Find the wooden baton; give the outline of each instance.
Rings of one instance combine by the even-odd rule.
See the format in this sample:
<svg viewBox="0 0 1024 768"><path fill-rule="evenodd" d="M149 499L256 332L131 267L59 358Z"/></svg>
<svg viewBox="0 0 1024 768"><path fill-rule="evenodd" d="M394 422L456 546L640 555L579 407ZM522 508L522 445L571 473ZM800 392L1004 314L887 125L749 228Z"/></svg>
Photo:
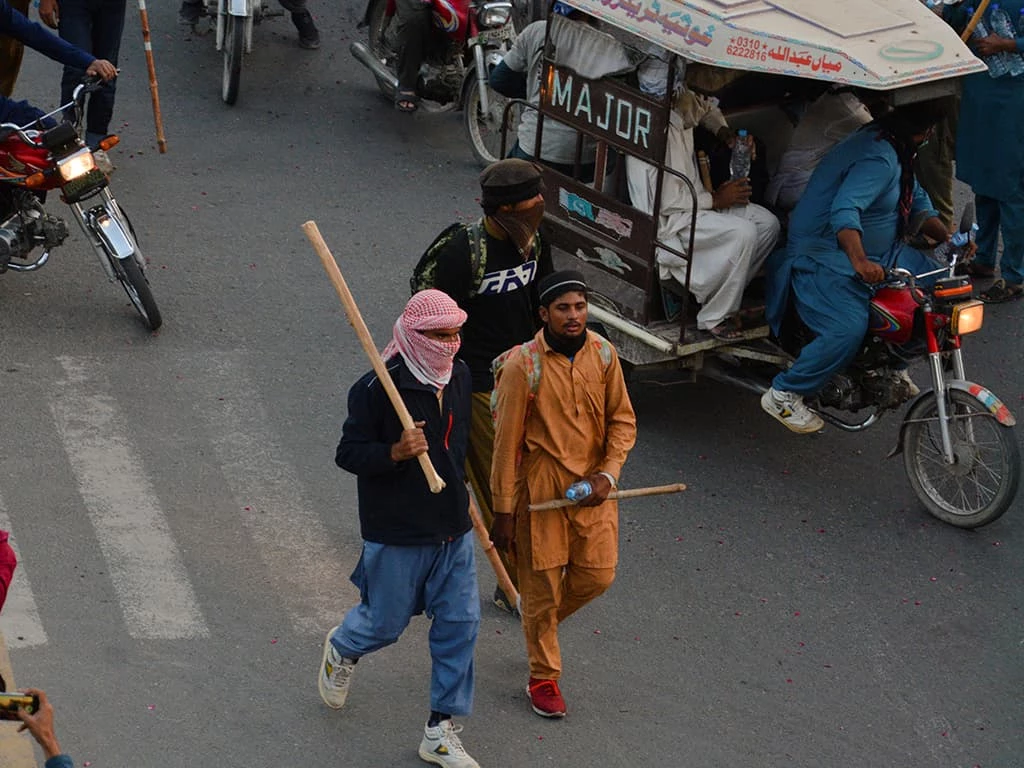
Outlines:
<svg viewBox="0 0 1024 768"><path fill-rule="evenodd" d="M377 376L397 413L403 429L407 430L416 429L415 424L390 375L380 355L335 259L323 239L315 222L307 221L301 227L313 246L341 300L350 323L355 330L361 344ZM426 453L421 453L417 458L432 493L440 493L445 486L443 479L439 476Z"/></svg>
<svg viewBox="0 0 1024 768"><path fill-rule="evenodd" d="M990 4L990 0L980 0L977 8L961 35L962 42L967 42L973 33L976 27L983 17L985 12Z"/></svg>
<svg viewBox="0 0 1024 768"><path fill-rule="evenodd" d="M148 16L145 0L138 0L145 55L147 66L152 106L159 153L166 153L166 141L164 135L158 89Z"/></svg>
<svg viewBox="0 0 1024 768"><path fill-rule="evenodd" d="M639 488L634 489L614 490L608 495L608 499L615 499L619 500L646 496L675 493L680 492L686 489L686 485L681 483ZM538 511L554 509L577 505L577 501L566 499L556 499L528 505L528 511Z"/></svg>
<svg viewBox="0 0 1024 768"><path fill-rule="evenodd" d="M489 561L496 576L499 586L506 596L518 610L519 607L519 595L509 576L493 543L490 539L489 532L484 525L482 518L472 493L472 489L467 489L469 494L469 512L475 532L483 550Z"/></svg>

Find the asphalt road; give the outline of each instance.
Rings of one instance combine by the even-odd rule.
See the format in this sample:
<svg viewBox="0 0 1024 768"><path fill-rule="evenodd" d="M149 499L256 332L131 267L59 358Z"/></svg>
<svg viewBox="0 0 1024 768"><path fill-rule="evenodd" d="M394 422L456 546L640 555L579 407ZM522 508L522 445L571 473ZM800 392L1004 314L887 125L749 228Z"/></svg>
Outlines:
<svg viewBox="0 0 1024 768"><path fill-rule="evenodd" d="M368 366L300 226L314 218L337 256L375 338L382 343L406 296L410 268L427 242L450 221L476 215L476 172L457 115L399 115L377 94L371 78L347 53L361 7L313 2L324 37L319 52L300 51L286 18L259 27L236 107L219 101L220 62L210 38L192 38L177 24L171 0L150 9L169 152L156 153L138 23L130 6L117 108L114 192L130 212L151 263L149 275L166 323L157 336L145 333L117 286L110 286L78 233L37 274L0 277L0 526L12 529L22 560L2 627L18 684L47 689L56 703L59 739L80 766L413 766L429 700L426 621L416 620L399 643L360 663L346 710L332 713L318 699L315 678L323 635L355 600L346 578L360 553L353 480L332 465L347 388ZM622 504L621 572L612 590L562 627L568 719L544 722L528 710L523 642L516 623L486 604L478 646L476 713L465 720L464 743L484 767L593 766L1008 768L1024 765L1024 632L1021 593L1024 501L987 528L969 533L937 523L917 505L898 461L883 458L897 435L895 418L862 435L793 436L763 414L752 394L714 384L664 385L633 385L641 435L621 481L625 487L686 481L683 495ZM1020 305L989 309L985 330L965 343L968 373L1018 410L1024 398ZM59 69L30 55L17 95L46 105L55 102ZM25 738L0 725L0 765L25 765ZM480 557L485 592L494 583Z"/></svg>

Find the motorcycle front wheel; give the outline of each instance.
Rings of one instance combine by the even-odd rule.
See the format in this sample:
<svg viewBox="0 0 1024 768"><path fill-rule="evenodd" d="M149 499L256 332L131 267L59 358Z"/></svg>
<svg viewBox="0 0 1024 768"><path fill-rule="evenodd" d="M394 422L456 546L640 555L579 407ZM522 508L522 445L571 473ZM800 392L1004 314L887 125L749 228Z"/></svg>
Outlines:
<svg viewBox="0 0 1024 768"><path fill-rule="evenodd" d="M245 46L245 19L239 16L227 14L225 20L223 50L222 99L226 104L231 105L235 104L239 95L242 59Z"/></svg>
<svg viewBox="0 0 1024 768"><path fill-rule="evenodd" d="M485 114L481 108L479 86L475 77L471 76L466 79L462 100L463 108L464 124L474 156L483 167L501 159L502 123L508 99L496 92L488 86L488 109ZM515 131L517 120L516 109L510 115L507 151L515 141Z"/></svg>
<svg viewBox="0 0 1024 768"><path fill-rule="evenodd" d="M150 286L141 265L144 261L138 246L138 239L131 221L118 204L112 202L104 207L108 215L117 221L123 232L129 233L134 253L126 258L119 258L104 246L102 247L115 275L125 291L131 303L139 313L147 327L152 331L156 331L162 324L162 316L153 296Z"/></svg>
<svg viewBox="0 0 1024 768"><path fill-rule="evenodd" d="M908 415L903 437L904 466L914 492L933 516L956 527L973 529L994 521L1004 513L1015 498L1020 481L1021 469L1019 447L1013 430L1000 424L981 402L961 390L947 390L950 438L955 459L951 465L944 460L937 405L934 396L920 400Z"/></svg>

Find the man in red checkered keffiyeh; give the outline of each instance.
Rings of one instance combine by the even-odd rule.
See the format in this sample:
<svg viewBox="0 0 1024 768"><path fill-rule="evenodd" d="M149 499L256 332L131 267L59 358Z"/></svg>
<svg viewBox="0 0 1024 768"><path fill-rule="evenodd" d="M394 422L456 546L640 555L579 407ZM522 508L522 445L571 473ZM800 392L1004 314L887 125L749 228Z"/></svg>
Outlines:
<svg viewBox="0 0 1024 768"><path fill-rule="evenodd" d="M415 293L407 304L402 314L395 322L392 340L382 352L383 359L388 360L396 354L400 354L411 372L420 383L440 389L447 385L450 380L454 358L460 347L459 332L467 317L466 313L444 292L432 288Z"/></svg>

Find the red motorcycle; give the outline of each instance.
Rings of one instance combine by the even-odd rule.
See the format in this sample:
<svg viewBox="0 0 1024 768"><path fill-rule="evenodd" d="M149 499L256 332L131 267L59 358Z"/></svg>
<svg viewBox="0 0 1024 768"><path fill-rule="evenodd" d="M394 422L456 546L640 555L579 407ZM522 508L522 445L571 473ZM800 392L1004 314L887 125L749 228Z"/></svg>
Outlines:
<svg viewBox="0 0 1024 768"><path fill-rule="evenodd" d="M61 198L74 212L76 220L92 245L109 280L119 281L150 331L159 328L162 320L145 275L145 261L139 249L134 229L109 189L109 162L105 151L118 144L118 137L112 134L102 140L97 151L90 149L81 138L82 98L99 84L91 80L76 87L71 102L28 125L0 124L0 271L27 272L37 270L47 263L52 249L62 244L69 234L65 221L44 210L45 192L59 190ZM42 128L45 117L64 120L51 128ZM73 116L70 121L62 119L69 113Z"/></svg>
<svg viewBox="0 0 1024 768"><path fill-rule="evenodd" d="M998 397L986 388L967 379L961 348L962 337L982 329L985 304L972 298L971 278L956 273L960 255L955 248L950 255L948 266L917 277L905 269L893 269L871 299L869 326L856 360L843 372L835 376L817 396L805 402L828 423L847 431L862 431L876 422L882 413L913 401L901 425L899 439L889 456L901 455L913 491L932 515L954 526L973 529L999 518L1014 500L1020 483L1021 462L1013 415ZM786 322L780 344L794 356L811 337L796 317ZM920 393L904 371L909 362L924 357L928 360L932 387ZM858 412L868 408L872 412L860 421L848 421L832 411ZM929 288L918 285L918 279L940 275Z"/></svg>
<svg viewBox="0 0 1024 768"><path fill-rule="evenodd" d="M465 116L464 122L474 154L483 165L500 159L501 125L507 100L492 90L488 82L490 70L500 62L517 35L512 20L513 4L508 0L430 0L432 7L433 32L417 88L419 97L441 105L442 110L462 108ZM395 0L369 0L361 27L369 27L369 45L354 41L349 48L353 56L372 72L382 93L392 100L398 88L396 65L399 52Z"/></svg>

